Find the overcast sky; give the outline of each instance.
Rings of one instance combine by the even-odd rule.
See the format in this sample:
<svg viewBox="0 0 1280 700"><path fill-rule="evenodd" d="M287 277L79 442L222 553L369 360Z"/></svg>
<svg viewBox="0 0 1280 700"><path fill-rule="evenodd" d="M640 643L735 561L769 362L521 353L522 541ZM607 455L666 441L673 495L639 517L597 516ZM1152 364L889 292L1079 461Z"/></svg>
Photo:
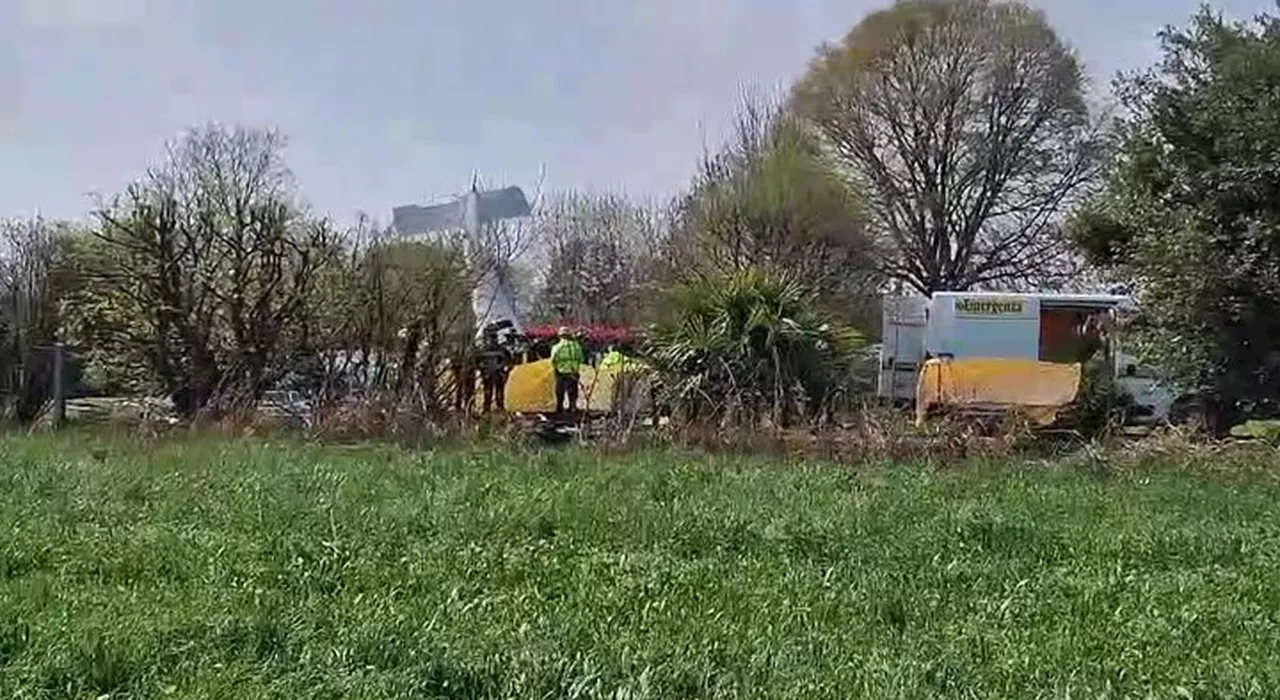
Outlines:
<svg viewBox="0 0 1280 700"><path fill-rule="evenodd" d="M319 209L345 220L362 210L385 220L394 204L433 201L466 187L474 170L492 184L522 184L531 194L545 166L544 190L568 187L619 190L641 197L668 195L686 183L702 145L719 141L744 85L776 90L802 71L818 43L839 39L865 13L888 3L862 0L49 0L0 0L0 216L81 217L91 206L90 194L115 192L140 173L185 126L211 120L277 127L290 137L288 158L308 198ZM1182 23L1199 5L1197 0L1040 0L1051 22L1082 54L1096 78L1105 84L1116 70L1143 66L1154 57L1154 32L1167 23ZM1272 0L1224 0L1226 14L1243 18L1272 7Z"/></svg>

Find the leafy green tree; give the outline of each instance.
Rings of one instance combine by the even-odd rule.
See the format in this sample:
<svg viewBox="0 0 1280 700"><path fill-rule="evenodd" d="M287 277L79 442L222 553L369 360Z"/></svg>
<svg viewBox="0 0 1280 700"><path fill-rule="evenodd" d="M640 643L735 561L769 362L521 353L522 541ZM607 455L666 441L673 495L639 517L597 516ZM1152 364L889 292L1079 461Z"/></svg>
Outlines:
<svg viewBox="0 0 1280 700"><path fill-rule="evenodd" d="M343 281L328 292L333 301L326 308L331 349L341 350L347 372L362 376L369 388L401 395L412 388L421 388L433 401L442 398L436 382L443 362L469 343L473 324L470 293L473 273L468 269L462 247L447 241L407 241L378 237L352 250L352 263Z"/></svg>
<svg viewBox="0 0 1280 700"><path fill-rule="evenodd" d="M868 230L881 250L881 273L921 292L1063 283L1073 271L1058 216L1095 173L1100 141L1085 100L1083 70L1075 53L1060 40L1041 14L1021 3L984 0L904 0L868 16L837 45L823 47L808 72L794 88L793 109L816 126L832 156L863 190Z"/></svg>
<svg viewBox="0 0 1280 700"><path fill-rule="evenodd" d="M1280 157L1280 19L1266 14L1251 23L1231 23L1205 8L1184 29L1170 28L1160 34L1163 57L1153 69L1120 78L1117 89L1126 113L1115 131L1115 150L1102 187L1074 217L1072 235L1093 262L1134 284L1141 299L1143 351L1190 389L1202 391L1210 429L1224 433L1242 410L1273 413L1280 393Z"/></svg>
<svg viewBox="0 0 1280 700"><path fill-rule="evenodd" d="M91 232L79 231L67 237L60 265L67 283L59 297L59 311L65 337L75 355L84 365L84 381L95 390L110 395L153 394L163 389L149 369L147 358L148 345L138 340L143 323L131 298L117 286L96 284L105 270L114 270L121 264L116 257L116 251Z"/></svg>

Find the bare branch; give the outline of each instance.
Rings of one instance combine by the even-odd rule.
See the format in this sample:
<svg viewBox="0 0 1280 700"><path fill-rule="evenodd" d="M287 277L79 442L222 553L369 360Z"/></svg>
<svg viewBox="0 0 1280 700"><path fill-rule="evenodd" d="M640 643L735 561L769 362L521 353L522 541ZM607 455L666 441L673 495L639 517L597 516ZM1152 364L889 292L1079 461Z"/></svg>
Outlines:
<svg viewBox="0 0 1280 700"><path fill-rule="evenodd" d="M1056 232L1059 216L1096 174L1102 134L1084 104L1082 71L1075 55L1059 41L1040 15L1018 3L983 0L917 0L873 14L854 29L840 46L825 48L795 92L795 107L818 128L827 148L868 194L871 229L889 251L881 271L922 291L1010 285L1033 279L1044 284L1060 276L1067 249Z"/></svg>
<svg viewBox="0 0 1280 700"><path fill-rule="evenodd" d="M778 103L748 94L743 101L732 137L720 151L705 156L690 192L677 204L666 256L672 269L687 274L763 269L791 272L811 286L820 299L850 311L876 283L872 263L877 254L865 233L863 212L855 184L834 169L811 129L782 110Z"/></svg>
<svg viewBox="0 0 1280 700"><path fill-rule="evenodd" d="M231 401L253 400L288 371L287 350L303 336L319 265L338 241L329 223L308 218L282 158L283 139L276 132L212 125L192 130L169 147L167 160L99 210L94 240L98 249L86 271L95 282L98 319L84 318L89 338L122 343L121 353L143 364L184 413L192 415L231 395Z"/></svg>

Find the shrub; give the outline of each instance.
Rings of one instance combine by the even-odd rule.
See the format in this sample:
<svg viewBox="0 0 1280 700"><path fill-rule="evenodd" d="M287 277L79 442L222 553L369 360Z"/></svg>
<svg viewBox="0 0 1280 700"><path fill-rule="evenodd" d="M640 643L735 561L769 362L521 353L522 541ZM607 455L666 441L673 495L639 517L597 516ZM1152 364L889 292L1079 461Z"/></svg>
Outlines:
<svg viewBox="0 0 1280 700"><path fill-rule="evenodd" d="M650 355L663 380L668 400L685 418L754 423L767 417L776 425L788 425L799 412L813 418L828 412L866 343L864 336L852 327L838 323L817 309L813 294L796 279L755 269L716 277L704 277L674 290L667 320L655 328L650 341Z"/></svg>
<svg viewBox="0 0 1280 700"><path fill-rule="evenodd" d="M1075 403L1059 417L1059 426L1073 430L1088 438L1100 437L1123 425L1126 417L1133 404L1133 400L1115 380L1113 366L1102 353L1095 353L1095 357L1085 363L1082 369L1081 385Z"/></svg>

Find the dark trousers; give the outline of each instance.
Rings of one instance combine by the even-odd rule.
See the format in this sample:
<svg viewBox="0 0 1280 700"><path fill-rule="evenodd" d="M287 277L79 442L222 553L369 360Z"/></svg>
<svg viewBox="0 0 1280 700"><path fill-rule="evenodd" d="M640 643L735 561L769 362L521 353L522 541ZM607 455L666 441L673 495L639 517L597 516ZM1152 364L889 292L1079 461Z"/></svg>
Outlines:
<svg viewBox="0 0 1280 700"><path fill-rule="evenodd" d="M579 391L579 377L575 374L568 374L556 373L555 380L556 413L563 413L566 409L566 398L568 410L576 411Z"/></svg>
<svg viewBox="0 0 1280 700"><path fill-rule="evenodd" d="M505 386L507 379L507 372L493 371L485 374L483 381L483 406L486 413L495 408L499 411L505 411Z"/></svg>
<svg viewBox="0 0 1280 700"><path fill-rule="evenodd" d="M470 411L474 399L475 389L475 375L474 368L463 363L455 363L452 368L455 384L454 408L458 411Z"/></svg>

